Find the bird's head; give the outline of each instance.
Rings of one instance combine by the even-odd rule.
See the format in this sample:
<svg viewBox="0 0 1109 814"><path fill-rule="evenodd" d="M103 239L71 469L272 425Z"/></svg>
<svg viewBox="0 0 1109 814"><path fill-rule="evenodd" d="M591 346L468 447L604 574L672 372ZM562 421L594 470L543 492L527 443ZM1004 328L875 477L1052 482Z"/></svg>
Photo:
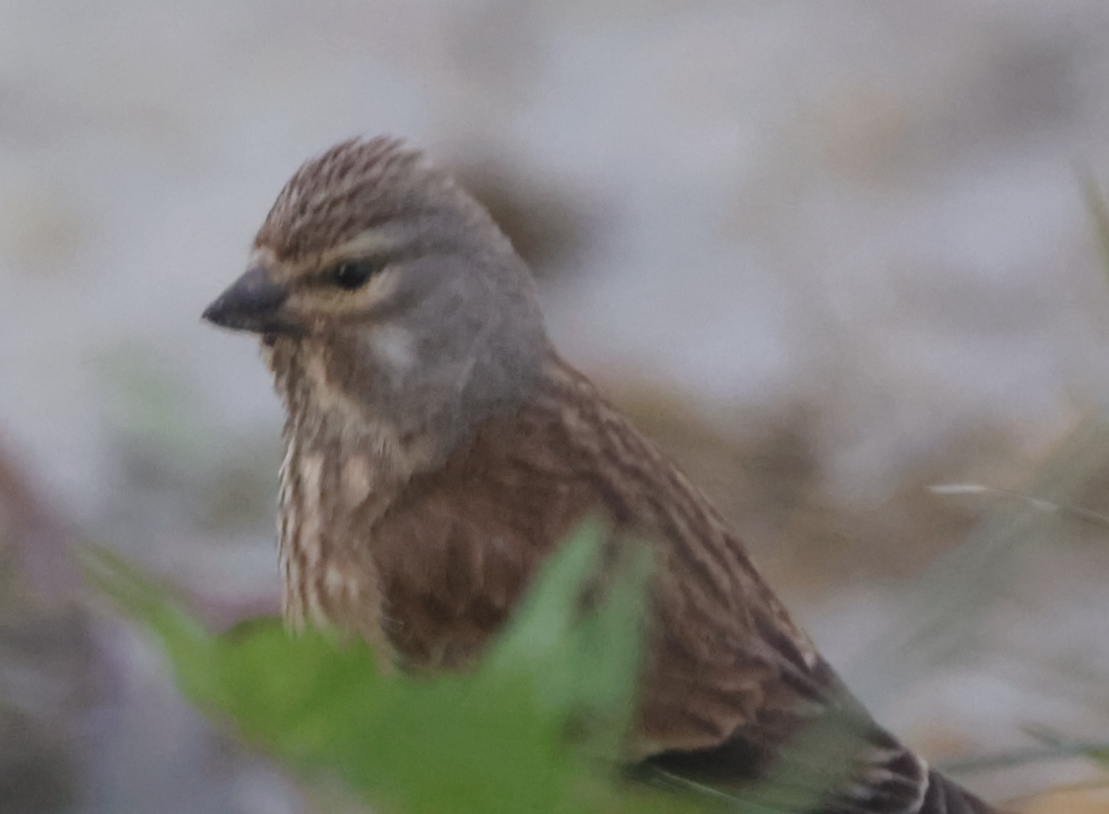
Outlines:
<svg viewBox="0 0 1109 814"><path fill-rule="evenodd" d="M218 326L256 333L271 350L270 361L280 381L294 359L302 366L313 361L331 385L378 417L402 422L414 428L428 420L471 423L483 413L520 398L537 376L549 349L531 274L486 211L445 173L395 139L377 138L346 141L307 161L285 185L256 237L246 272L208 307L203 317Z"/></svg>

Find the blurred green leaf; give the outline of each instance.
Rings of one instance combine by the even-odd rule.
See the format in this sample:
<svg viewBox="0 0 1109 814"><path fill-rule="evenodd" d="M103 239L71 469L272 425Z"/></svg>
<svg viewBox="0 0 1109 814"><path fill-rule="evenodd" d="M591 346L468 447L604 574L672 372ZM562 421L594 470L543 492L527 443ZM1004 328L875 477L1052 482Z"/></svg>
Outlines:
<svg viewBox="0 0 1109 814"><path fill-rule="evenodd" d="M259 745L304 773L335 775L379 810L419 814L488 814L528 812L686 812L706 810L682 798L646 789L628 789L616 783L615 762L632 707L640 653L640 622L650 566L647 546L630 545L615 578L595 595L592 608L584 609L605 531L596 524L585 526L551 558L511 625L476 672L425 679L381 672L369 646L315 632L291 638L276 619L253 620L221 635L209 634L167 591L114 554L95 549L85 557L89 576L127 612L152 630L165 647L183 691L197 704L232 722L244 738ZM593 759L583 759L582 742Z"/></svg>
<svg viewBox="0 0 1109 814"><path fill-rule="evenodd" d="M514 623L499 639L486 660L482 671L489 677L525 674L532 676L542 703L571 722L582 745L611 757L618 752L633 709L641 654L643 602L651 569L650 548L627 539L617 544L620 577L604 592L604 606L596 612L582 614L582 591L599 569L600 548L597 543L607 532L599 523L589 522L581 526L546 567L542 578L522 603Z"/></svg>
<svg viewBox="0 0 1109 814"><path fill-rule="evenodd" d="M222 699L219 681L217 643L199 622L186 612L181 604L172 598L169 589L157 583L118 555L103 547L87 546L77 550L87 578L114 600L125 613L144 622L158 637L166 649L183 693L193 700L205 699L217 703Z"/></svg>

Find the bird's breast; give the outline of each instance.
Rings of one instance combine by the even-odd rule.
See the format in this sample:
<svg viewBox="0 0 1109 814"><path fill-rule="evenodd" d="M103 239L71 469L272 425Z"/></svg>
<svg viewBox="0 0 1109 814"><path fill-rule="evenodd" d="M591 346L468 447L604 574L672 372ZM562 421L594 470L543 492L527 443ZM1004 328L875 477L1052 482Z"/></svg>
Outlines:
<svg viewBox="0 0 1109 814"><path fill-rule="evenodd" d="M371 455L360 451L343 451L339 442L321 444L302 433L290 432L280 478L278 533L284 618L296 630L308 625L341 630L359 635L376 644L387 643L382 630L382 597L378 575L371 551L371 529L388 504L389 488L380 482L379 472Z"/></svg>

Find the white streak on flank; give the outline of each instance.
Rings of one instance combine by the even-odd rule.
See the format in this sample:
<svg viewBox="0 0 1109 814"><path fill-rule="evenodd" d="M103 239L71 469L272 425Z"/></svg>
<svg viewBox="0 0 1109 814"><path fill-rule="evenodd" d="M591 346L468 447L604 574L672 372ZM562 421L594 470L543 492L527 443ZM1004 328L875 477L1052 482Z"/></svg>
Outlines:
<svg viewBox="0 0 1109 814"><path fill-rule="evenodd" d="M296 449L296 444L292 443L286 443L284 455L279 470L280 494L282 507L286 504L287 497L291 489L290 484L290 480L293 475L291 469ZM294 433L299 429L299 421L293 429Z"/></svg>
<svg viewBox="0 0 1109 814"><path fill-rule="evenodd" d="M412 369L417 361L415 348L412 336L408 330L396 325L382 325L373 330L369 337L370 346L376 358L385 364L388 368L397 373L406 373Z"/></svg>
<svg viewBox="0 0 1109 814"><path fill-rule="evenodd" d="M369 461L365 455L352 455L343 464L341 482L345 499L348 507L355 508L368 498L372 487Z"/></svg>
<svg viewBox="0 0 1109 814"><path fill-rule="evenodd" d="M321 453L305 454L300 463L300 471L303 506L300 512L303 524L301 529L300 538L301 547L305 554L307 567L313 571L318 564L320 557L320 528L319 519L321 512L320 503L324 457Z"/></svg>
<svg viewBox="0 0 1109 814"><path fill-rule="evenodd" d="M326 629L331 627L331 621L323 607L321 600L314 584L309 584L307 594L308 616L314 627L321 629Z"/></svg>
<svg viewBox="0 0 1109 814"><path fill-rule="evenodd" d="M362 584L360 580L352 576L346 580L346 590L348 599L355 601L359 598L362 593Z"/></svg>
<svg viewBox="0 0 1109 814"><path fill-rule="evenodd" d="M323 354L314 352L306 354L305 374L314 393L318 396L330 390Z"/></svg>
<svg viewBox="0 0 1109 814"><path fill-rule="evenodd" d="M329 565L325 571L323 588L326 595L330 601L348 602L357 600L361 592L361 588L358 577L353 574L345 574L343 570L334 565Z"/></svg>
<svg viewBox="0 0 1109 814"><path fill-rule="evenodd" d="M295 562L283 548L280 555L280 562L283 579L282 604L282 612L288 627L296 632L302 632L305 627L304 607L295 589L297 583L299 579L299 573Z"/></svg>

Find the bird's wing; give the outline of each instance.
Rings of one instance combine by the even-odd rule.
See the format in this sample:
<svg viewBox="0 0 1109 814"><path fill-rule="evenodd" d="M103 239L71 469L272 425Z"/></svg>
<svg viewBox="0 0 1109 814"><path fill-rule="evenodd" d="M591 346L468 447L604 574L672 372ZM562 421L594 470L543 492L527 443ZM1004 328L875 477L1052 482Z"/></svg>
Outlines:
<svg viewBox="0 0 1109 814"><path fill-rule="evenodd" d="M961 811L958 807L919 808L928 797L956 799L920 760L870 720L760 576L737 538L694 486L579 375L567 367L553 372L539 397L521 409L489 421L437 472L413 480L373 529L370 543L383 581L390 638L413 666L467 666L501 625L545 556L589 513L602 514L620 533L613 540L634 539L653 546L657 554L653 595L654 625L641 688L636 753L652 769L736 790L771 774L782 756L795 765L790 777L828 794L828 814ZM804 751L813 732L824 736L831 720L852 737L836 747L843 760L827 762L827 743ZM849 769L835 776L836 764Z"/></svg>
<svg viewBox="0 0 1109 814"><path fill-rule="evenodd" d="M611 516L657 543L662 554L655 585L657 625L641 692L641 749L652 767L726 788L749 787L750 781L770 777L810 796L806 809L821 801L824 814L988 814L992 809L940 775L877 724L851 694L759 574L742 543L705 498L670 461L597 394L586 379L564 365L556 376L551 408L561 410L569 463L577 462L583 477L594 478L597 494Z"/></svg>

